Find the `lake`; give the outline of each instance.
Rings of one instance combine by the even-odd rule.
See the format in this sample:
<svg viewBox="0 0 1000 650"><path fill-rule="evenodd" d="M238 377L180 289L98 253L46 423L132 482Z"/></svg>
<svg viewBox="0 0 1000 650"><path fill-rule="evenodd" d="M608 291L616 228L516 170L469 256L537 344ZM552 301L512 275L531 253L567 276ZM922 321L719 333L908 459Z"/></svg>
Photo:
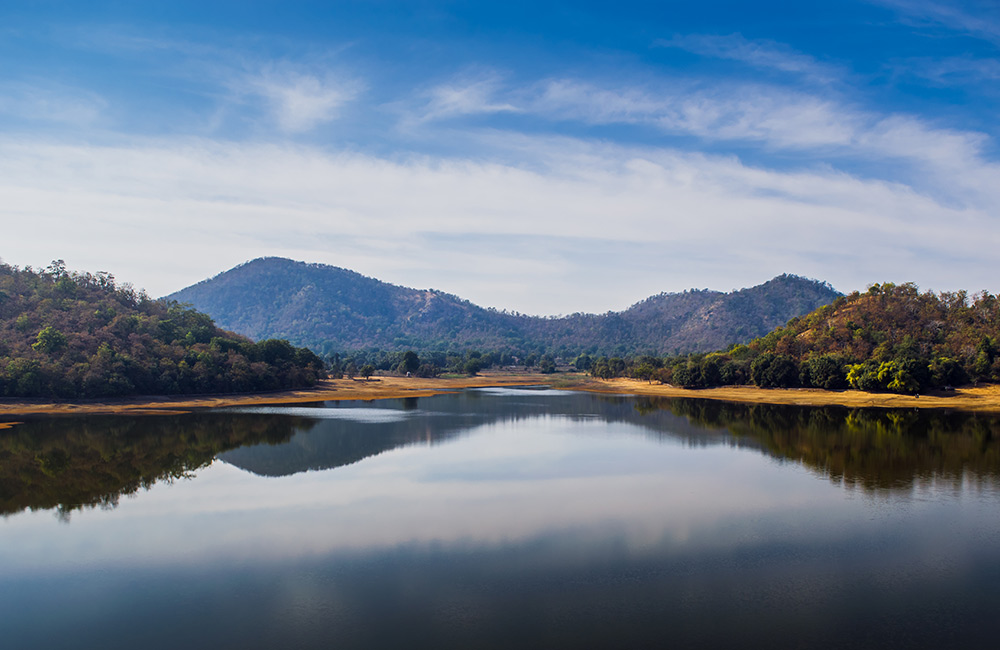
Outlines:
<svg viewBox="0 0 1000 650"><path fill-rule="evenodd" d="M430 398L235 409L172 416L35 418L0 433L0 644L7 648L433 648L813 647L901 648L994 647L1000 598L1000 420L982 415L741 405L508 388L470 390Z"/></svg>

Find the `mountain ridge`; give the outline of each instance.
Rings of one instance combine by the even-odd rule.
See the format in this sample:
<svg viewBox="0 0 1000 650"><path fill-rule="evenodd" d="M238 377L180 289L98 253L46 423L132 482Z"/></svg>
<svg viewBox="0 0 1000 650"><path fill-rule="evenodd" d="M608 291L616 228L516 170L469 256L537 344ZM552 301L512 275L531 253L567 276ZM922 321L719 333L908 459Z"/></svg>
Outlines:
<svg viewBox="0 0 1000 650"><path fill-rule="evenodd" d="M279 336L322 353L375 347L394 349L448 349L456 346L533 351L609 353L624 354L640 352L666 353L708 351L751 340L842 295L826 283L786 274L757 286L728 293L704 290L657 294L636 303L623 311L600 314L577 313L561 317L539 317L481 307L457 296L435 289L414 289L384 282L344 268L275 257L253 259L165 297L188 303L214 317L223 327L254 338Z"/></svg>

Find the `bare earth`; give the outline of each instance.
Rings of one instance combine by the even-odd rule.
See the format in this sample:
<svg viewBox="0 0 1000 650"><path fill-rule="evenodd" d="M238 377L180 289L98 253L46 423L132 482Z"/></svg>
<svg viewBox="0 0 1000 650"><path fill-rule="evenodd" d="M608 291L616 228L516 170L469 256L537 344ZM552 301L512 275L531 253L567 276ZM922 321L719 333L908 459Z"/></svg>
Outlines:
<svg viewBox="0 0 1000 650"><path fill-rule="evenodd" d="M44 400L0 400L0 417L47 414L58 415L85 414L156 414L185 412L190 410L236 406L248 406L301 403L336 400L366 400L429 396L464 388L543 384L550 376L535 374L506 374L453 379L447 378L435 378L375 377L370 380L358 379L323 380L316 388L298 390L248 394L194 395L172 396L148 396L116 400L112 399L75 402Z"/></svg>
<svg viewBox="0 0 1000 650"><path fill-rule="evenodd" d="M0 417L8 421L0 423L0 430L13 425L12 418L30 415L112 414L140 414L175 413L217 407L299 403L339 400L366 400L429 396L464 388L527 385L549 385L555 388L602 393L709 399L733 402L820 406L839 405L848 407L929 408L987 412L1000 412L1000 385L961 388L917 397L856 391L828 391L817 389L760 389L755 387L739 386L692 390L628 379L599 380L580 374L485 373L480 376L468 378L433 378L378 377L368 381L357 379L325 380L316 388L272 393L167 397L154 396L117 400L67 402L44 400L0 400Z"/></svg>
<svg viewBox="0 0 1000 650"><path fill-rule="evenodd" d="M794 389L763 389L751 386L734 386L694 390L688 390L667 385L649 384L643 381L630 379L598 380L587 378L573 389L605 393L710 399L730 402L780 404L811 406L842 406L854 408L874 407L883 408L927 408L1000 413L1000 385L983 385L976 387L966 387L916 396L864 392L855 390L831 391L810 388Z"/></svg>

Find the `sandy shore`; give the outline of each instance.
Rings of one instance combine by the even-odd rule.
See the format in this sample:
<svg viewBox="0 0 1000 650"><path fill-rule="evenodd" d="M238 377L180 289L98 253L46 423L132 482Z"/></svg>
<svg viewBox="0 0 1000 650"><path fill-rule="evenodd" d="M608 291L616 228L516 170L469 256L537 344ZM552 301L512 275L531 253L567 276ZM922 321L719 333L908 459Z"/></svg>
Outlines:
<svg viewBox="0 0 1000 650"><path fill-rule="evenodd" d="M117 400L66 402L43 400L0 400L1 429L11 426L15 417L35 415L112 414L161 414L233 406L288 404L340 400L366 400L430 396L462 388L544 384L563 389L612 394L624 394L707 399L735 402L822 406L837 405L855 408L870 407L893 408L929 408L1000 413L1000 386L993 385L963 388L918 397L857 391L826 391L818 389L763 389L747 386L737 386L692 390L628 379L599 380L580 374L558 374L554 375L485 373L480 376L468 378L431 378L378 377L368 381L357 379L326 380L312 389L253 394L160 397L154 396Z"/></svg>
<svg viewBox="0 0 1000 650"><path fill-rule="evenodd" d="M302 403L337 400L365 400L430 396L464 388L539 384L548 383L551 376L536 374L487 374L482 376L465 378L434 378L374 377L370 380L356 379L323 380L316 388L251 394L163 396L148 396L116 400L111 399L74 402L46 400L0 400L0 418L10 418L26 415L121 414L151 414L174 413L210 408ZM0 428L4 428L6 423L0 422Z"/></svg>
<svg viewBox="0 0 1000 650"><path fill-rule="evenodd" d="M881 393L870 393L856 390L830 391L819 389L763 389L751 386L733 386L694 390L688 390L667 385L651 384L644 381L629 379L599 380L584 378L573 389L602 393L627 394L708 399L744 403L758 403L815 406L842 406L854 408L924 408L987 412L1000 412L1000 385L985 385L911 396Z"/></svg>

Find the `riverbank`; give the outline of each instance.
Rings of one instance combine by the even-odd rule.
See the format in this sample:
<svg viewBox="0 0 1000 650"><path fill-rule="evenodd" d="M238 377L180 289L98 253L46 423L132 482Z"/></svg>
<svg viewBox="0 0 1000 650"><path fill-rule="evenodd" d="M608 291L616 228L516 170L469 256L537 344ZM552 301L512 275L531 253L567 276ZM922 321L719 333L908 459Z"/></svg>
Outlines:
<svg viewBox="0 0 1000 650"><path fill-rule="evenodd" d="M918 396L814 389L762 389L751 386L733 386L693 390L629 379L598 380L582 374L486 373L476 377L438 378L375 377L370 380L356 379L323 380L316 388L253 394L182 396L151 396L114 400L97 400L81 402L62 402L50 400L0 400L0 417L9 421L0 423L0 429L11 426L13 418L38 415L157 414L178 413L211 408L289 404L342 400L371 400L430 396L466 388L515 386L520 385L548 385L554 388L598 393L705 399L744 403L757 403L811 406L843 406L851 408L925 408L1000 413L1000 386L992 385L962 388Z"/></svg>
<svg viewBox="0 0 1000 650"><path fill-rule="evenodd" d="M1000 385L986 385L936 392L914 396L883 393L871 393L854 390L831 391L811 388L787 389L764 389L753 386L732 386L692 390L631 379L598 380L589 378L582 378L571 389L600 393L645 395L665 397L693 398L745 403L758 403L807 406L843 406L851 408L951 409L955 410L1000 413Z"/></svg>
<svg viewBox="0 0 1000 650"><path fill-rule="evenodd" d="M79 415L122 414L137 415L178 413L211 408L289 404L339 400L364 400L424 397L467 388L541 384L548 383L552 375L513 374L487 374L475 377L441 378L374 377L370 379L347 379L323 380L315 388L248 394L154 396L69 402L50 400L0 400L0 418L10 418L28 415Z"/></svg>

